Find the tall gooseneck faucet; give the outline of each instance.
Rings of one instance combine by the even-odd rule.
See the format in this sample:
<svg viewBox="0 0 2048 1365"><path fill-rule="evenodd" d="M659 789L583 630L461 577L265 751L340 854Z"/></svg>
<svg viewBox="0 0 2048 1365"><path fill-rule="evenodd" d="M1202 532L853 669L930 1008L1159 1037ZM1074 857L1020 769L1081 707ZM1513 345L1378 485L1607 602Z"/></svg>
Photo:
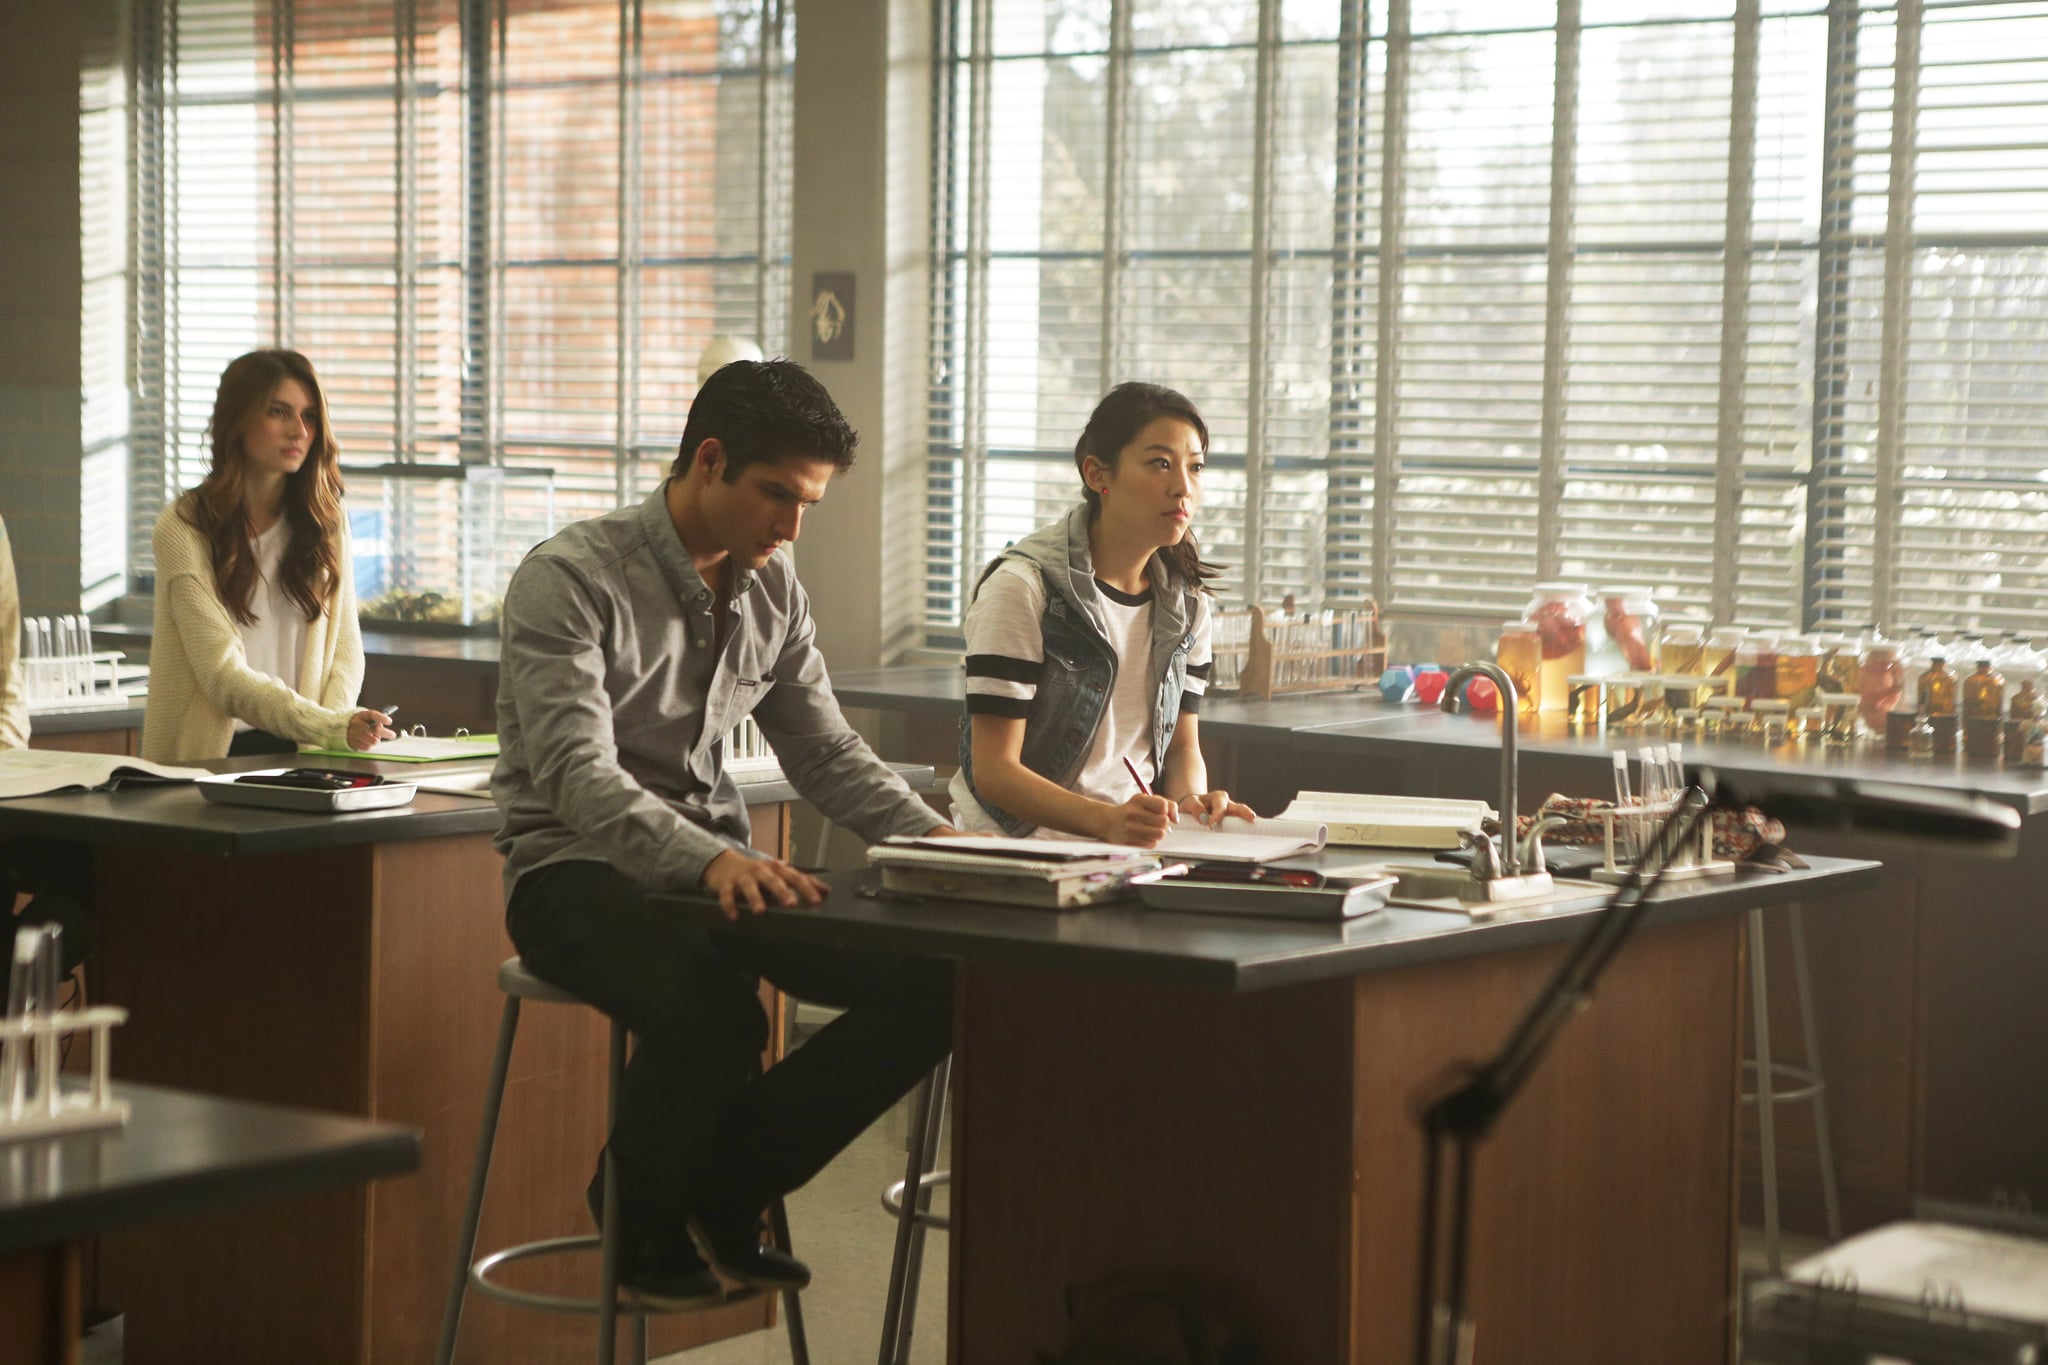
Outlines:
<svg viewBox="0 0 2048 1365"><path fill-rule="evenodd" d="M1507 673L1495 663L1476 661L1459 666L1448 677L1440 704L1442 710L1454 714L1459 711L1464 685L1475 676L1484 676L1494 683L1500 694L1501 733L1501 797L1499 809L1502 832L1500 843L1500 864L1503 877L1514 877L1521 873L1521 858L1515 833L1517 816L1518 784L1517 721L1518 694L1515 685Z"/></svg>

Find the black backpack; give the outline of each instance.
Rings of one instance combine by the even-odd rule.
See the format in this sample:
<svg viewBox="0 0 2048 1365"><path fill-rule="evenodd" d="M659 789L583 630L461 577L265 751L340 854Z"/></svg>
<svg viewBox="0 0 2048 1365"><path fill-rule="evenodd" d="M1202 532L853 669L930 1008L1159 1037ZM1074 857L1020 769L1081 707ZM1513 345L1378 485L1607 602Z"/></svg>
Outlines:
<svg viewBox="0 0 2048 1365"><path fill-rule="evenodd" d="M1257 1348L1236 1334L1206 1299L1181 1286L1162 1281L1125 1279L1069 1288L1067 1299L1070 1328L1058 1354L1039 1354L1040 1365L1257 1365Z"/></svg>

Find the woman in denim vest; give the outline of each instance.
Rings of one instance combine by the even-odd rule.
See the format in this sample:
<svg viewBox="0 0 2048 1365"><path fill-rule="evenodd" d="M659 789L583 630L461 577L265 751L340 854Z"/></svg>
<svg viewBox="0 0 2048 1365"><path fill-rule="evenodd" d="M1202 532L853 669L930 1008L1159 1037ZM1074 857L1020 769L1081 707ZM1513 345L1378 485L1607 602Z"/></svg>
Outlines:
<svg viewBox="0 0 2048 1365"><path fill-rule="evenodd" d="M1091 416L1074 451L1085 499L1061 519L1011 546L983 573L967 613L967 703L962 722L959 772L952 784L955 823L964 829L1020 835L1083 836L1150 847L1183 816L1212 824L1229 814L1251 819L1252 811L1209 786L1199 745L1197 715L1210 668L1211 611L1205 581L1217 572L1202 560L1190 529L1208 446L1207 426L1187 397L1159 385L1126 382L1103 399Z"/></svg>

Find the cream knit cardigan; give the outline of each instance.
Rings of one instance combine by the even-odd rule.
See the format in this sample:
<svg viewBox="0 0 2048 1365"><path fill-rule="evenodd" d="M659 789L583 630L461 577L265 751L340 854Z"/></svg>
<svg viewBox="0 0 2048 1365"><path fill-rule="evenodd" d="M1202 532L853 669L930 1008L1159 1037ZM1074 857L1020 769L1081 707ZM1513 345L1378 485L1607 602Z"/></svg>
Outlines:
<svg viewBox="0 0 2048 1365"><path fill-rule="evenodd" d="M26 747L29 741L29 720L26 701L24 672L19 651L21 617L15 568L4 520L0 520L0 749Z"/></svg>
<svg viewBox="0 0 2048 1365"><path fill-rule="evenodd" d="M236 718L277 735L317 747L343 748L365 669L345 516L340 531L340 581L333 603L308 626L296 690L248 668L239 627L218 593L205 537L181 515L182 498L163 511L154 529L156 580L148 694L141 756L158 762L201 761L227 755Z"/></svg>

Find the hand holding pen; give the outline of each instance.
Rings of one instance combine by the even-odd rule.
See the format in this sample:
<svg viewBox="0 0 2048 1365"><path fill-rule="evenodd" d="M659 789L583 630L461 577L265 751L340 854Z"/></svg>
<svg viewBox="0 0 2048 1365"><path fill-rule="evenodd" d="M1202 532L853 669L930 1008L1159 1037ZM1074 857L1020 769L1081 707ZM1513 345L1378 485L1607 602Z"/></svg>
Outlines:
<svg viewBox="0 0 2048 1365"><path fill-rule="evenodd" d="M397 705L389 705L381 710L367 709L354 713L349 722L347 732L347 748L359 752L371 750L378 742L397 737L390 724L399 709Z"/></svg>

